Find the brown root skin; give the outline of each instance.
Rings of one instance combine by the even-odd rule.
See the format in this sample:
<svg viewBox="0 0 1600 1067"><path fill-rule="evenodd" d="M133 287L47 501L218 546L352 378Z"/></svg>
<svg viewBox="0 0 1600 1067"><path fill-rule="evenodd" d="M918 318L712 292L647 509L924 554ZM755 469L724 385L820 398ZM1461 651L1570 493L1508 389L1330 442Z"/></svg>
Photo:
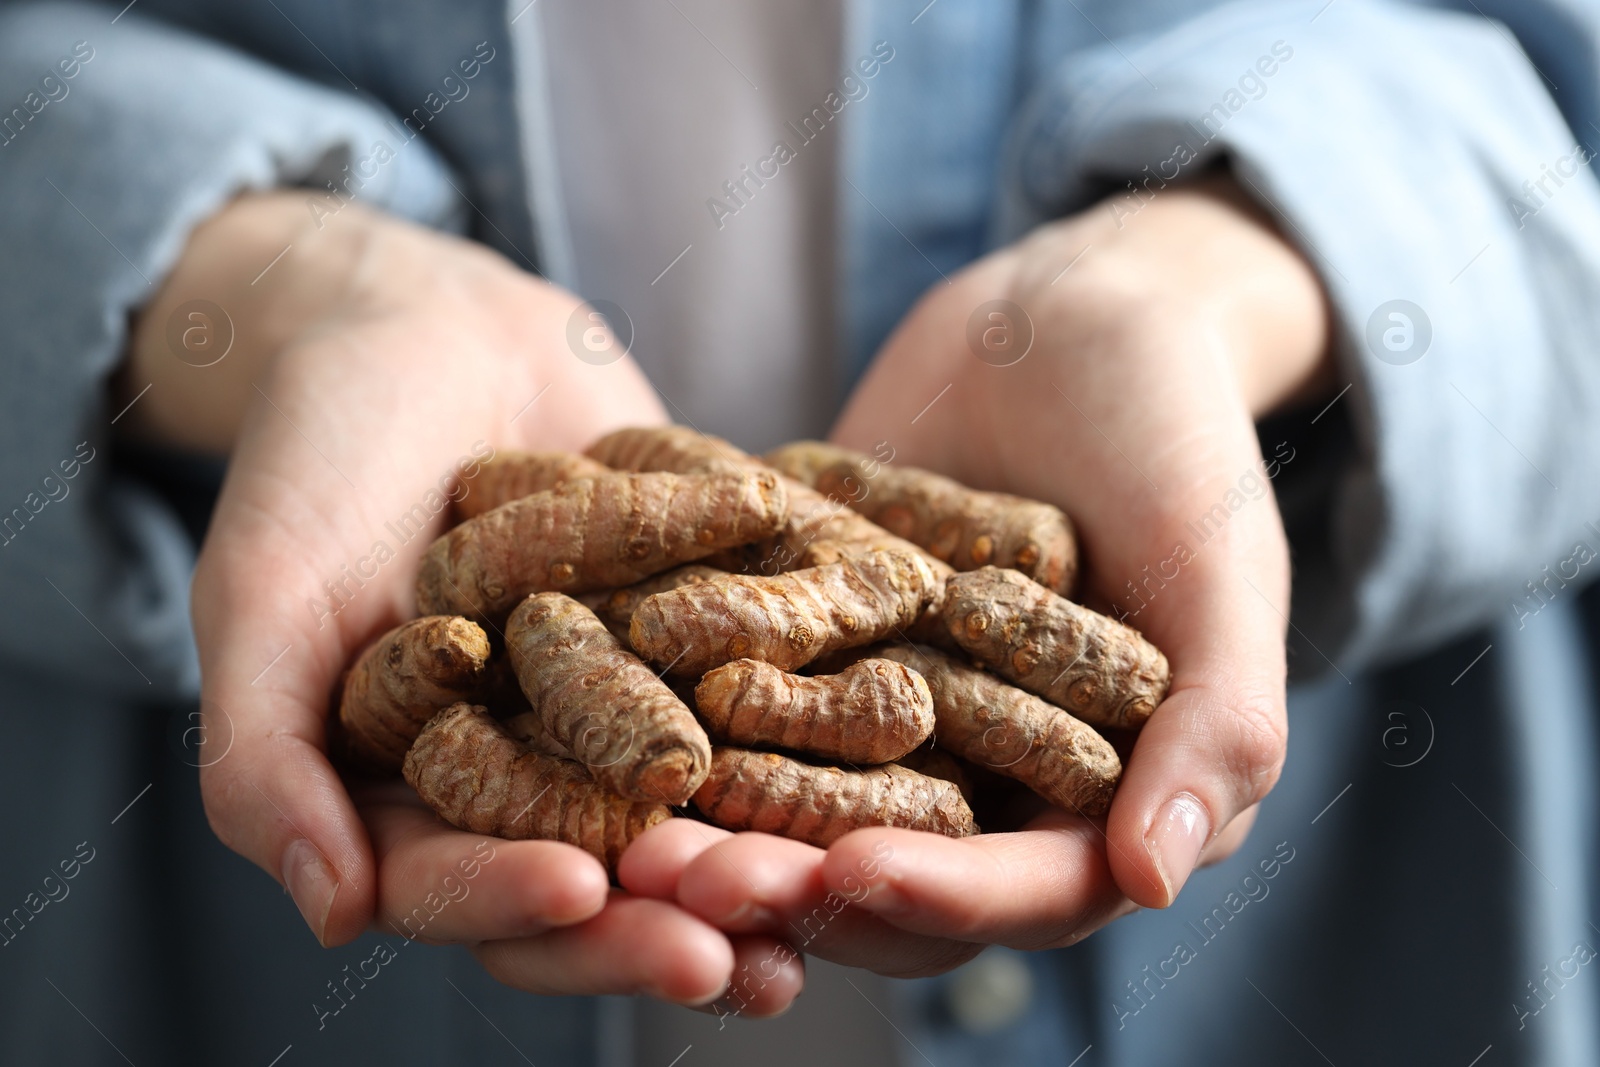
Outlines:
<svg viewBox="0 0 1600 1067"><path fill-rule="evenodd" d="M622 643L631 649L629 629L633 612L644 599L656 593L700 583L719 576L724 573L713 567L700 564L689 564L623 588L586 594L576 598L593 612Z"/></svg>
<svg viewBox="0 0 1600 1067"><path fill-rule="evenodd" d="M1134 629L1058 596L1019 572L990 567L953 576L946 584L944 620L951 638L977 662L1094 726L1135 729L1142 725L1165 697L1171 679L1167 658Z"/></svg>
<svg viewBox="0 0 1600 1067"><path fill-rule="evenodd" d="M540 712L528 710L500 721L507 733L527 747L530 751L549 757L569 760L573 759L571 751L549 732Z"/></svg>
<svg viewBox="0 0 1600 1067"><path fill-rule="evenodd" d="M615 470L628 471L662 471L680 473L739 473L761 465L760 461L722 439L682 426L626 428L609 433L596 441L585 450L585 456Z"/></svg>
<svg viewBox="0 0 1600 1067"><path fill-rule="evenodd" d="M490 644L482 629L467 619L451 616L429 616L412 620L382 635L362 652L345 678L337 715L337 732L341 753L355 769L390 775L399 771L406 752L422 728L440 709L477 694L487 681Z"/></svg>
<svg viewBox="0 0 1600 1067"><path fill-rule="evenodd" d="M573 594L629 585L674 566L773 534L787 522L788 506L783 487L774 471L693 475L619 473L568 482L554 489L517 499L459 525L429 546L416 580L419 611L462 613L498 622L530 592L559 591Z"/></svg>
<svg viewBox="0 0 1600 1067"><path fill-rule="evenodd" d="M856 558L878 551L907 549L921 553L921 550L898 538L887 536L874 540L851 541L827 540L812 542L799 556L798 569L821 566ZM955 572L946 564L933 559L936 581L934 593L924 611L904 633L905 638L913 642L933 645L953 651L959 651L950 638L942 619L945 579Z"/></svg>
<svg viewBox="0 0 1600 1067"><path fill-rule="evenodd" d="M929 777L938 778L953 783L970 806L974 800L974 790L970 774L962 762L945 750L934 745L924 744L893 761L903 767Z"/></svg>
<svg viewBox="0 0 1600 1067"><path fill-rule="evenodd" d="M506 628L507 647L522 690L542 718L549 733L587 767L598 783L623 797L683 805L706 777L710 756L710 741L691 711L647 665L622 646L590 610L562 593L542 593L530 597L512 613Z"/></svg>
<svg viewBox="0 0 1600 1067"><path fill-rule="evenodd" d="M962 572L988 565L1017 569L1062 595L1070 592L1077 572L1077 549L1074 531L1066 515L1057 507L1008 494L969 489L952 479L923 469L885 464L868 455L821 442L797 442L767 454L770 465L851 508L894 535L911 541Z"/></svg>
<svg viewBox="0 0 1600 1067"><path fill-rule="evenodd" d="M762 457L767 464L789 477L810 487L816 488L818 476L825 470L841 463L865 461L870 465L866 470L876 474L882 462L856 450L826 442L813 440L801 440L785 444L769 451Z"/></svg>
<svg viewBox="0 0 1600 1067"><path fill-rule="evenodd" d="M791 509L787 524L773 536L739 547L727 548L706 559L726 571L761 576L770 576L800 568L799 556L814 542L826 540L871 542L879 547L891 547L922 553L937 576L954 570L907 540L893 536L843 503L833 501L800 479L784 476L783 480ZM731 472L773 469L767 464L719 438L709 436L684 426L621 429L603 437L586 450L586 455L616 469L631 471L665 471L677 473Z"/></svg>
<svg viewBox="0 0 1600 1067"><path fill-rule="evenodd" d="M457 521L473 518L519 498L555 488L572 480L595 477L612 473L605 465L578 454L558 451L526 452L504 450L482 464L466 495L454 504Z"/></svg>
<svg viewBox="0 0 1600 1067"><path fill-rule="evenodd" d="M936 576L943 577L954 572L954 568L908 540L896 536L852 509L847 503L834 500L801 482L785 477L791 508L790 518L780 536L760 547L765 551L753 573L773 574L805 566L800 560L810 547L820 542L866 543L876 550L889 548L912 552L921 556Z"/></svg>
<svg viewBox="0 0 1600 1067"><path fill-rule="evenodd" d="M757 660L741 659L706 673L695 690L696 706L713 737L741 746L775 746L849 763L878 764L898 759L925 741L935 725L932 698L926 683L915 671L898 662L867 658L834 675L799 677Z"/></svg>
<svg viewBox="0 0 1600 1067"><path fill-rule="evenodd" d="M838 649L868 644L902 632L924 611L938 584L919 554L881 551L856 559L770 577L727 575L649 597L635 610L630 629L631 645L652 662L679 674L698 675L739 658L759 659L789 672Z"/></svg>
<svg viewBox="0 0 1600 1067"><path fill-rule="evenodd" d="M1083 722L1038 697L932 650L899 645L876 651L880 655L912 667L924 676L932 693L936 718L935 735L939 746L976 765L1021 782L1059 808L1095 818L1106 813L1121 775L1121 762L1111 744Z"/></svg>
<svg viewBox="0 0 1600 1067"><path fill-rule="evenodd" d="M960 837L978 833L971 811L955 784L892 764L859 770L813 765L772 753L720 746L713 750L711 774L694 796L694 805L712 822L732 831L759 831L787 837L825 848L850 831L869 826L893 826Z"/></svg>
<svg viewBox="0 0 1600 1067"><path fill-rule="evenodd" d="M621 853L646 829L672 816L665 804L633 801L616 796L598 785L580 764L531 752L482 708L461 703L444 710L424 728L406 756L402 773L424 802L450 824L465 831L510 839L546 839L575 845L599 859L614 876Z"/></svg>

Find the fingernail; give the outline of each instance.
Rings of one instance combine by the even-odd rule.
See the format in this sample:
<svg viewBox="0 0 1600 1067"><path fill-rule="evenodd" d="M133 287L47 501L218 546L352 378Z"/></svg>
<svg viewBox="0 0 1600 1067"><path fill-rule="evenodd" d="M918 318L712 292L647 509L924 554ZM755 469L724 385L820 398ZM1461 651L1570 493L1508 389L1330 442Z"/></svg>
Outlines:
<svg viewBox="0 0 1600 1067"><path fill-rule="evenodd" d="M728 995L731 983L725 982L714 991L705 995L686 999L678 995L671 994L663 987L652 983L648 983L640 987L639 992L654 998L688 1007L705 1007L720 1004Z"/></svg>
<svg viewBox="0 0 1600 1067"><path fill-rule="evenodd" d="M1160 810L1145 837L1145 846L1164 885L1167 905L1171 903L1192 872L1210 832L1210 820L1205 808L1197 798L1188 793L1179 793L1170 798Z"/></svg>
<svg viewBox="0 0 1600 1067"><path fill-rule="evenodd" d="M779 923L777 915L765 906L746 900L730 912L713 921L716 925L725 929L762 929L774 927Z"/></svg>
<svg viewBox="0 0 1600 1067"><path fill-rule="evenodd" d="M776 1010L760 1014L754 1013L750 1013L749 1018L765 1020L771 1020L779 1018L789 1013L794 1007L799 994L795 994L797 996Z"/></svg>
<svg viewBox="0 0 1600 1067"><path fill-rule="evenodd" d="M297 838L284 850L281 871L284 882L302 915L321 943L325 944L325 928L338 888L338 879L314 845L307 839Z"/></svg>
<svg viewBox="0 0 1600 1067"><path fill-rule="evenodd" d="M866 895L859 900L859 905L867 910L876 914L894 914L903 913L908 910L908 905L905 897L894 883L887 878L869 886Z"/></svg>

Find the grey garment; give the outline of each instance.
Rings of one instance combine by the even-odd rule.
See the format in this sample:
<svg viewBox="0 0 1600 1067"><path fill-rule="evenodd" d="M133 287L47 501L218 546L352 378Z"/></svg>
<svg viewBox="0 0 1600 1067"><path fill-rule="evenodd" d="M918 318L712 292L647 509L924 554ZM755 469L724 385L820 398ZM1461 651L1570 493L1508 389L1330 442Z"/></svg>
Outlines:
<svg viewBox="0 0 1600 1067"><path fill-rule="evenodd" d="M555 277L589 299L608 301L622 313L637 358L675 418L757 449L825 433L837 403L840 373L833 357L834 203L839 125L859 103L841 93L839 0L750 5L731 0L683 0L675 6L629 0L545 0L526 16L542 23L554 128L553 145L574 256L571 277ZM780 142L795 154L774 156Z"/></svg>

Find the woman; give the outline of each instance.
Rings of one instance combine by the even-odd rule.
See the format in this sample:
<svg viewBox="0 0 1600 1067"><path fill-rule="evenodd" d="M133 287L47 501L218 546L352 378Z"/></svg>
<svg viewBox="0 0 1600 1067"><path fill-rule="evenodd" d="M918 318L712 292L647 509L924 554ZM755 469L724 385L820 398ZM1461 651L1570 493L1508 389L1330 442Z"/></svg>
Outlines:
<svg viewBox="0 0 1600 1067"><path fill-rule="evenodd" d="M500 983L539 994L645 993L752 1017L782 1010L804 980L797 958L755 986L746 979L875 847L893 849L870 895L801 947L806 953L905 977L946 972L988 944L1059 949L1134 908L1083 950L1028 956L1033 1010L980 1038L947 1021L936 983L909 986L900 1019L916 1055L1131 1062L1470 1061L1589 1062L1595 1039L1586 961L1591 753L1580 588L1600 499L1587 463L1597 192L1587 171L1595 18L1552 3L1452 12L1400 4L851 4L842 9L590 6L144 2L130 9L28 4L0 9L4 80L8 359L4 576L12 704L7 795L23 811L5 970L15 1058L250 1059L350 1056L437 1063L478 1053L571 1063L618 1056L613 1001L528 1007L452 956L388 934L449 876L463 879L421 936L466 944ZM848 838L826 854L778 840L658 830L632 854L617 896L584 858L546 842L498 843L488 859L397 791L349 793L322 755L326 696L352 651L403 614L423 535L388 525L463 485L482 448L575 447L616 426L676 418L754 448L823 429L847 389L836 438L1064 506L1082 529L1095 597L1142 628L1173 660L1175 689L1142 736L1106 827L1051 813L1023 832L954 843L893 833ZM312 932L338 956L289 948L282 909L202 839L187 786L196 765L211 829L284 885ZM208 510L208 471L193 456L228 457L185 609L193 549L181 519ZM1284 764L1289 705L1300 759L1244 838ZM1284 697L1287 663L1322 681Z"/></svg>

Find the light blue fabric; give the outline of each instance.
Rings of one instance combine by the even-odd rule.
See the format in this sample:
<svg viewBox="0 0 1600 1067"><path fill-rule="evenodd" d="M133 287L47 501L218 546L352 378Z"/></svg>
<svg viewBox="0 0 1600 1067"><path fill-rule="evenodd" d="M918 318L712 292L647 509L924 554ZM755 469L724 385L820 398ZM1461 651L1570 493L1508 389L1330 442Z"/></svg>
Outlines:
<svg viewBox="0 0 1600 1067"><path fill-rule="evenodd" d="M1556 94L1505 27L1471 14L1367 0L1232 3L1195 16L1206 5L1047 3L1024 25L1012 5L941 0L911 26L900 4L876 4L855 31L864 38L906 41L906 61L878 86L878 104L852 132L849 176L863 195L847 197L849 348L861 366L916 294L962 263L1040 223L1121 192L1124 218L1139 207L1126 182L1147 182L1152 194L1224 157L1319 270L1335 313L1348 407L1358 428L1359 455L1340 488L1337 533L1338 592L1354 604L1301 604L1298 622L1324 650L1357 664L1408 655L1464 628L1506 615L1525 582L1566 557L1586 521L1600 519L1600 485L1586 419L1600 406L1600 319L1591 296L1600 282L1600 188L1584 165L1560 185L1524 191L1579 145L1596 145L1599 12L1593 5L1505 4L1540 37L1539 69L1559 73L1567 89ZM1368 319L1380 304L1399 297L1423 306L1434 326L1431 352L1408 367L1380 363L1363 341ZM1232 91L1238 103L1202 129L1201 120ZM1099 36L1119 24L1129 35L1111 43ZM1238 87L1247 75L1260 99Z"/></svg>
<svg viewBox="0 0 1600 1067"><path fill-rule="evenodd" d="M0 201L9 206L0 225L0 312L7 411L0 421L0 507L11 521L0 547L0 584L12 623L0 627L0 660L46 670L119 696L154 700L197 691L198 672L188 631L187 590L193 555L177 522L137 483L111 475L107 382L122 357L128 316L151 297L192 228L239 191L297 184L320 188L382 140L399 151L360 191L363 199L402 215L438 225L453 217L458 203L435 153L419 140L403 148L385 115L348 94L330 92L199 38L177 35L130 14L111 25L115 11L87 5L0 7L0 101L6 101L7 140L0 144ZM75 77L63 78L58 63L81 55ZM85 657L83 646L110 645L117 654ZM90 457L69 481L60 463Z"/></svg>

